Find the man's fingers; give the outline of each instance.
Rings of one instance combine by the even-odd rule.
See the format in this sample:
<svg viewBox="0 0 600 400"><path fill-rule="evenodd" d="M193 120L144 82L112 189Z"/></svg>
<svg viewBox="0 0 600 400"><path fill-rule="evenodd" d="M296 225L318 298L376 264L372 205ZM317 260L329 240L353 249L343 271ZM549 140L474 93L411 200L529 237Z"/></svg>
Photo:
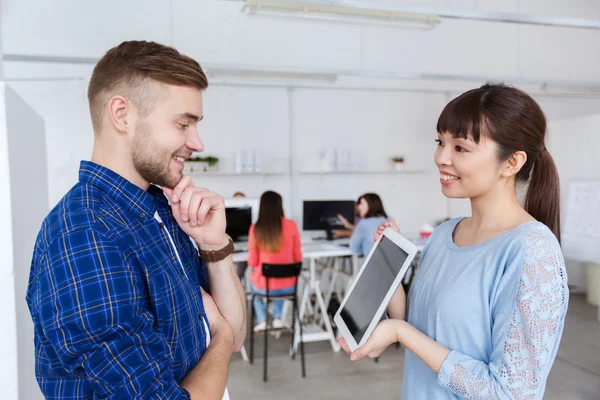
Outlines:
<svg viewBox="0 0 600 400"><path fill-rule="evenodd" d="M168 189L165 193L170 196L174 216L179 220L185 222L189 222L191 226L198 226L203 225L206 221L207 216L211 210L224 209L224 198L221 196L204 188L198 188L191 186L183 187L183 190L179 184L175 189ZM178 201L173 200L177 197Z"/></svg>
<svg viewBox="0 0 600 400"><path fill-rule="evenodd" d="M203 225L205 223L208 213L211 212L213 199L209 197L204 197L206 198L203 198L199 208L198 209L196 213L199 225Z"/></svg>
<svg viewBox="0 0 600 400"><path fill-rule="evenodd" d="M170 198L171 202L174 203L178 202L181 198L184 191L189 187L193 187L194 185L192 179L188 176L184 176L175 187L172 191Z"/></svg>
<svg viewBox="0 0 600 400"><path fill-rule="evenodd" d="M214 200L213 209L220 209L225 208L225 202L224 197L218 194L214 193Z"/></svg>
<svg viewBox="0 0 600 400"><path fill-rule="evenodd" d="M189 221L190 203L191 199L194 194L192 189L184 189L183 193L179 196L181 208L180 207L182 221L186 222ZM176 194L172 195L176 197Z"/></svg>
<svg viewBox="0 0 600 400"><path fill-rule="evenodd" d="M196 193L192 193L190 197L188 209L188 216L189 222L191 226L195 226L199 224L198 213L197 211L201 205L202 199L201 195Z"/></svg>
<svg viewBox="0 0 600 400"><path fill-rule="evenodd" d="M176 203L171 205L172 212L175 219L179 222L181 219L181 215L180 208L181 210L181 205L180 203Z"/></svg>

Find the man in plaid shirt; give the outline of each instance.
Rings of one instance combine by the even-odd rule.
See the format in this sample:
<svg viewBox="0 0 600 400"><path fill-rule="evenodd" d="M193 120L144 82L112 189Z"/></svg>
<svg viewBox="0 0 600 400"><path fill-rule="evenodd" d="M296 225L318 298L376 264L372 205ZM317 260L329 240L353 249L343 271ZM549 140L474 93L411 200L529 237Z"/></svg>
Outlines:
<svg viewBox="0 0 600 400"><path fill-rule="evenodd" d="M183 161L204 148L195 128L203 117L202 92L208 85L205 75L197 62L172 48L151 42L123 42L107 52L94 69L88 89L88 95L94 132L94 146L91 160L80 163L79 180L44 220L34 248L27 298L35 329L36 378L47 399L133 398L154 399L220 399L225 397L228 368L232 352L240 349L245 338L245 303L243 291L231 262L232 242L225 232L225 211L223 197L204 189L196 188L191 179L182 175Z"/></svg>

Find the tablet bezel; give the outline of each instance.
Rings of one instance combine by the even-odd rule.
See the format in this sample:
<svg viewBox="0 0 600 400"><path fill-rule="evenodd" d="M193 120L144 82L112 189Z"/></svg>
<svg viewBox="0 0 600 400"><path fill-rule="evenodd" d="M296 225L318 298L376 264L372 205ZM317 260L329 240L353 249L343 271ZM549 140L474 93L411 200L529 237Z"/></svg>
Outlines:
<svg viewBox="0 0 600 400"><path fill-rule="evenodd" d="M334 317L334 321L342 336L346 341L351 351L353 351L365 344L373 331L380 321L392 298L399 286L407 271L418 251L418 247L400 234L389 227L384 230L382 237L385 236L409 255L406 259L395 278L391 286L371 321L360 342L361 343L357 343L341 316L341 312L352 293L359 280L366 269L372 256L381 242L381 238L375 243L353 281Z"/></svg>

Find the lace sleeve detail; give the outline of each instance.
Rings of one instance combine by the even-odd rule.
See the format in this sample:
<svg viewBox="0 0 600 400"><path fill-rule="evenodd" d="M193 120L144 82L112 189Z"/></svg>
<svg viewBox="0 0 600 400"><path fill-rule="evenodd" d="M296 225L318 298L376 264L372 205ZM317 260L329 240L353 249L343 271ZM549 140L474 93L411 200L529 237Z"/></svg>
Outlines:
<svg viewBox="0 0 600 400"><path fill-rule="evenodd" d="M473 399L541 399L545 388L546 380L556 354L562 333L568 300L568 292L565 267L559 244L549 230L537 229L526 234L523 250L525 254L519 274L515 275L519 281L516 292L516 299L512 299L513 309L503 319L500 315L495 321L493 328L494 346L489 364L474 359L453 350L444 362L438 376L439 384L462 398ZM511 299L500 299L507 302Z"/></svg>

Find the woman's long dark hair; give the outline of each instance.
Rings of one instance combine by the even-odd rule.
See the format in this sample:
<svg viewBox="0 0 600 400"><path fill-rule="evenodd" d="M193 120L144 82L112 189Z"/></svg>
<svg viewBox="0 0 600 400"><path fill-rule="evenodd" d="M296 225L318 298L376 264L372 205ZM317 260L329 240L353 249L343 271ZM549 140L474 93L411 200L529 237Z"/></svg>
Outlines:
<svg viewBox="0 0 600 400"><path fill-rule="evenodd" d="M259 216L254 229L255 238L259 248L263 251L270 252L277 252L281 247L283 241L282 230L282 217L284 217L282 202L282 197L277 193L273 191L267 191L262 194L260 201Z"/></svg>
<svg viewBox="0 0 600 400"><path fill-rule="evenodd" d="M477 89L471 90L452 100L441 113L437 125L438 134L449 133L456 137L465 138L470 135L475 143L479 143L482 134L496 142L499 148L498 157L499 161L507 161L516 151L525 151L528 159L516 176L517 181L525 182L530 181L524 205L525 210L537 220L548 226L560 242L560 191L558 171L552 157L545 147L545 139L547 128L546 118L540 107L529 95L518 89L501 84L487 84Z"/></svg>
<svg viewBox="0 0 600 400"><path fill-rule="evenodd" d="M382 217L386 218L388 217L384 209L380 196L374 193L367 193L359 197L358 201L359 204L361 199L365 199L368 206L368 211L364 218L378 217Z"/></svg>

